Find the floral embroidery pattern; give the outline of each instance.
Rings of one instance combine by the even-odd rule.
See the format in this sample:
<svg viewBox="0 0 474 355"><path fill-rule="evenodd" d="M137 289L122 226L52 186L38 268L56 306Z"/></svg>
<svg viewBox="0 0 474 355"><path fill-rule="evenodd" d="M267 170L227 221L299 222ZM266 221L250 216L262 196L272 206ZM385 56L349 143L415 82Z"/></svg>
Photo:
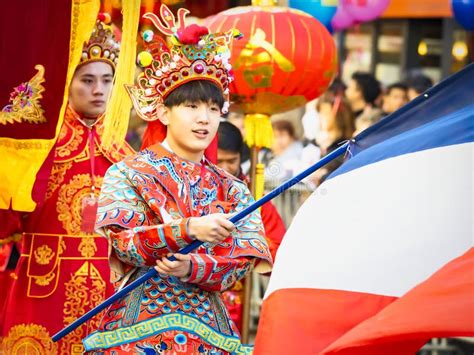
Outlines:
<svg viewBox="0 0 474 355"><path fill-rule="evenodd" d="M35 249L34 255L36 262L41 265L45 265L49 264L49 263L55 254L51 248L46 245L41 245L36 251Z"/></svg>
<svg viewBox="0 0 474 355"><path fill-rule="evenodd" d="M10 95L9 104L4 107L0 112L0 123L5 124L18 122L41 123L46 121L43 110L39 102L42 97L42 92L46 89L41 85L45 81L44 77L45 69L42 65L36 65L35 68L38 71L32 79L28 82L23 83L16 87Z"/></svg>
<svg viewBox="0 0 474 355"><path fill-rule="evenodd" d="M46 328L40 325L34 324L20 324L11 328L7 336L3 340L2 345L2 351L7 354L12 353L37 354L56 354L58 350L56 343L52 342L51 336Z"/></svg>

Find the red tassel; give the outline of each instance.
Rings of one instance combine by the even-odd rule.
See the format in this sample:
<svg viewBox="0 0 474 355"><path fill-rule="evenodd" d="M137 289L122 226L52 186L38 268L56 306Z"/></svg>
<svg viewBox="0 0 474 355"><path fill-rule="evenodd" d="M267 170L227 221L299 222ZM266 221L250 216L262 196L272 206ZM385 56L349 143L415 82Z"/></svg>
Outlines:
<svg viewBox="0 0 474 355"><path fill-rule="evenodd" d="M159 120L149 121L143 137L141 149L142 150L154 144L163 142L166 137L166 133L167 131L166 126L162 124Z"/></svg>
<svg viewBox="0 0 474 355"><path fill-rule="evenodd" d="M218 135L217 132L214 138L208 147L205 151L204 154L208 161L209 160L211 163L216 164L217 164L218 143Z"/></svg>

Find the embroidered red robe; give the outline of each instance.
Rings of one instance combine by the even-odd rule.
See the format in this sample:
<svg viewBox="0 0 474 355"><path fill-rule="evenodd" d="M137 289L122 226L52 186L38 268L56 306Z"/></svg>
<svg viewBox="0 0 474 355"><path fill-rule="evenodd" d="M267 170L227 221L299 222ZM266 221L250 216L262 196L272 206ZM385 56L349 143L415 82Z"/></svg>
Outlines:
<svg viewBox="0 0 474 355"><path fill-rule="evenodd" d="M98 330L84 340L86 350L98 354L143 354L156 353L173 354L226 353L251 353L251 348L241 344L237 328L230 318L222 299L222 291L229 289L253 267L262 272L269 272L272 260L265 237L259 211L255 211L235 224L236 228L226 240L218 244L205 243L191 254L192 268L190 276L185 280L161 274L149 280L110 307L105 313ZM189 218L220 212L233 213L241 210L254 201L245 184L208 162L202 165L182 159L158 144L110 167L105 177L100 200L97 226L108 238L112 250L111 263L117 277L117 286L131 282L157 264L155 260L189 245L195 239L188 233L187 226Z"/></svg>
<svg viewBox="0 0 474 355"><path fill-rule="evenodd" d="M108 251L107 240L94 233L81 233L83 199L94 194L98 197L105 172L114 163L135 152L127 145L110 152L103 151L101 147L101 135L103 130L100 120L94 127L92 137L88 128L77 119L77 115L69 107L55 148L54 162L44 201L38 205L34 212L22 215L20 219L20 230L15 228L0 230L0 237L7 238L15 232L22 233L20 258L15 273L15 278L10 287L7 297L6 309L3 319L2 333L4 337L2 344L4 354L80 354L84 351L81 340L90 330L97 328L98 320L94 319L70 334L57 343L51 342L51 336L90 309L100 303L114 291L109 281ZM91 136L93 141L94 183L96 190L92 192L90 141ZM8 221L19 217L19 213L9 211Z"/></svg>

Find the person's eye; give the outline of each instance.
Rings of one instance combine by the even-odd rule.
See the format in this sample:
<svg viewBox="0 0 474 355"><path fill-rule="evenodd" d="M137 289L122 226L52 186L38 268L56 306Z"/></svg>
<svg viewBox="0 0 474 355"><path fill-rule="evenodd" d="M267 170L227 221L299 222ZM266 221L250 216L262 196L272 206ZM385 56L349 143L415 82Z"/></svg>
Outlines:
<svg viewBox="0 0 474 355"><path fill-rule="evenodd" d="M216 112L220 112L220 108L217 106L211 106L211 111Z"/></svg>
<svg viewBox="0 0 474 355"><path fill-rule="evenodd" d="M93 82L93 80L89 79L83 79L82 82L88 85L92 84Z"/></svg>
<svg viewBox="0 0 474 355"><path fill-rule="evenodd" d="M185 106L193 109L197 108L197 105L192 103L190 103Z"/></svg>
<svg viewBox="0 0 474 355"><path fill-rule="evenodd" d="M104 81L102 81L106 84L108 84L112 83L112 79L104 79Z"/></svg>

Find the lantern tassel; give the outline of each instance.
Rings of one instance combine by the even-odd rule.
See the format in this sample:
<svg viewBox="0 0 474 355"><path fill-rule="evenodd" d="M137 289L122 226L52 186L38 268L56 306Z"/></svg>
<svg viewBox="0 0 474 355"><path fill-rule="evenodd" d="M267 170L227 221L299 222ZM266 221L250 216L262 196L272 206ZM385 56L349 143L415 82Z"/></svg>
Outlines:
<svg viewBox="0 0 474 355"><path fill-rule="evenodd" d="M259 148L271 148L273 143L273 131L270 116L265 114L246 114L244 120L245 136L245 140L248 146L251 147L255 146Z"/></svg>
<svg viewBox="0 0 474 355"><path fill-rule="evenodd" d="M256 165L255 184L255 194L254 198L257 200L264 196L264 170L265 166L263 163L259 163Z"/></svg>

